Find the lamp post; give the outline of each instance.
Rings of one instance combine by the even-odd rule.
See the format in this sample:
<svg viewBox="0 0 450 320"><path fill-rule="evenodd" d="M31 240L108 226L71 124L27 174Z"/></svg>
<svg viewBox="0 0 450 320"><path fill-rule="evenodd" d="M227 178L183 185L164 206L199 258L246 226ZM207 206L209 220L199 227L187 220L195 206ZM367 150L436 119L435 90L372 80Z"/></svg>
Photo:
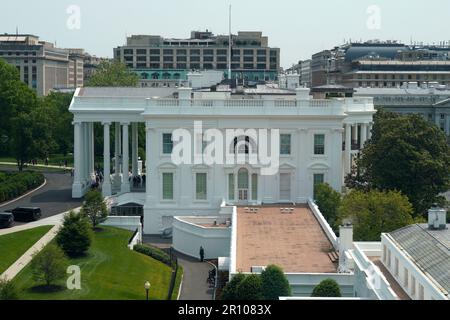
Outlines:
<svg viewBox="0 0 450 320"><path fill-rule="evenodd" d="M146 292L146 299L148 302L149 298L149 290L151 286L150 282L148 281L146 281L144 285Z"/></svg>

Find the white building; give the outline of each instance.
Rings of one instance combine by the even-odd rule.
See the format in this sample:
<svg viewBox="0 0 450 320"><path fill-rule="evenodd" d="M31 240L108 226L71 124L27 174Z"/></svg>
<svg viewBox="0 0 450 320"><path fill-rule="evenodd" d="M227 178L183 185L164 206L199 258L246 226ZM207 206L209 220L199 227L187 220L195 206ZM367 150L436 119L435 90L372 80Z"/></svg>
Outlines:
<svg viewBox="0 0 450 320"><path fill-rule="evenodd" d="M73 197L82 197L89 187L94 171L93 150L94 122L103 123L104 147L104 178L102 189L104 196L114 195L117 204L136 203L144 206L144 233L156 235L172 225L174 216L216 216L222 203L230 205L255 205L275 203L305 203L312 197L315 183L326 182L338 191L342 190L344 173L349 172L352 156L358 152L355 142L361 147L369 137L374 107L371 98L345 98L313 99L309 94L309 89L298 88L294 94L263 94L249 96L228 91L214 92L196 92L189 88L177 88L178 98L174 98L175 88L83 88L76 91L70 109L74 116L74 130L75 136ZM232 138L223 142L219 149L235 160L238 154L246 159L243 163L229 162L227 157L225 163L202 163L202 156L193 158L193 163L175 164L171 155L178 145L172 140L175 130L184 128L208 150L208 129L214 129L216 134L225 134L228 129L238 130ZM137 164L137 123L146 123L146 147L145 192L134 192L129 177L138 175ZM277 163L264 164L260 161L253 162L249 159L262 151L261 141L246 129L254 129L259 134L262 129L267 129L273 134L280 134L267 145L274 150L273 158ZM194 128L195 122L201 122L204 134L203 141ZM110 136L111 126L115 131L114 152L110 151ZM264 173L273 164L277 169L270 174ZM193 142L189 147L193 155L195 150ZM279 150L274 148L279 144Z"/></svg>

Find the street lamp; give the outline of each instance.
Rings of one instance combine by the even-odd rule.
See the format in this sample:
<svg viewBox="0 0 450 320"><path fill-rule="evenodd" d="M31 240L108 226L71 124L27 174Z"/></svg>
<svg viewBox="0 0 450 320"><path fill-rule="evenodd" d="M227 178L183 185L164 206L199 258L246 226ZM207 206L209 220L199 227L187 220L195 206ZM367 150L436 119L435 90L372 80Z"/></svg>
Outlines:
<svg viewBox="0 0 450 320"><path fill-rule="evenodd" d="M149 281L146 281L144 285L144 287L146 291L146 299L148 302L149 298L149 290L151 286L151 285Z"/></svg>

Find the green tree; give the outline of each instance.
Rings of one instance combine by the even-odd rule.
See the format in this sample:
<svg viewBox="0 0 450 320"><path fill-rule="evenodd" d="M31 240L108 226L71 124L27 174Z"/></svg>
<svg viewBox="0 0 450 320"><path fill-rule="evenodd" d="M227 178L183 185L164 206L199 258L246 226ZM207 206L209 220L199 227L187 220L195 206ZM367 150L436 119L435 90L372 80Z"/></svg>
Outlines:
<svg viewBox="0 0 450 320"><path fill-rule="evenodd" d="M394 191L380 192L382 191L373 190L368 192L354 191L345 196L339 209L339 221L340 225L344 220L349 220L353 223L354 229L354 241L379 241L382 232L390 232L415 222L412 217L413 209L406 196L402 195L400 192Z"/></svg>
<svg viewBox="0 0 450 320"><path fill-rule="evenodd" d="M46 286L50 286L54 284L58 280L62 279L66 274L66 270L68 263L67 259L64 254L64 253L58 246L53 244L49 244L46 248L44 248L41 252L34 255L31 263L31 267L34 280L38 282L44 282Z"/></svg>
<svg viewBox="0 0 450 320"><path fill-rule="evenodd" d="M335 227L338 213L338 209L341 203L341 195L327 184L324 183L316 185L315 190L315 201L319 209L326 219L330 226Z"/></svg>
<svg viewBox="0 0 450 320"><path fill-rule="evenodd" d="M252 274L245 277L242 281L237 287L236 291L238 300L261 300L264 298L262 290L262 285L261 276L257 274Z"/></svg>
<svg viewBox="0 0 450 320"><path fill-rule="evenodd" d="M81 209L81 214L87 217L91 222L94 229L96 228L98 224L102 222L107 218L108 214L106 204L102 195L98 190L90 190L85 196L85 200Z"/></svg>
<svg viewBox="0 0 450 320"><path fill-rule="evenodd" d="M379 110L374 117L374 124L372 132L372 138L367 142L357 163L358 170L346 178L346 184L349 188L363 186L369 189L390 190L397 190L406 195L413 206L415 215L425 214L428 208L434 203L440 201L440 194L450 189L450 149L445 135L440 128L417 115L400 115L393 113Z"/></svg>
<svg viewBox="0 0 450 320"><path fill-rule="evenodd" d="M86 217L79 213L75 213L74 211L70 211L69 213L64 216L63 224L57 235L56 239L57 243L64 252L70 257L74 257L79 256L85 254L88 250L91 244L92 238L92 233L89 222Z"/></svg>
<svg viewBox="0 0 450 320"><path fill-rule="evenodd" d="M107 61L103 61L99 66L97 70L88 81L87 86L94 87L136 87L138 84L138 75L128 69L125 64L116 60L111 62Z"/></svg>
<svg viewBox="0 0 450 320"><path fill-rule="evenodd" d="M12 280L9 280L0 278L0 300L17 300L18 298L18 294L17 289Z"/></svg>
<svg viewBox="0 0 450 320"><path fill-rule="evenodd" d="M245 275L241 273L237 273L239 274L234 275L232 279L226 284L222 292L221 296L221 300L236 300L238 295L237 290L237 289L241 282L245 279Z"/></svg>
<svg viewBox="0 0 450 320"><path fill-rule="evenodd" d="M277 300L281 296L291 296L291 288L287 279L282 269L275 265L270 265L261 273L262 289L263 295L266 300Z"/></svg>
<svg viewBox="0 0 450 320"><path fill-rule="evenodd" d="M336 281L332 279L325 279L320 282L313 290L311 297L341 297L340 287Z"/></svg>

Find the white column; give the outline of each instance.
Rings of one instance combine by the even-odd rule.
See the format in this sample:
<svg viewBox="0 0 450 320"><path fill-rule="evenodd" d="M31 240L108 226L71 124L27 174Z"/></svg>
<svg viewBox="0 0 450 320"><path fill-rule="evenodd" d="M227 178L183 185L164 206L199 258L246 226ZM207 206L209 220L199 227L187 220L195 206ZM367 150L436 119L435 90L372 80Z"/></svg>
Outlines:
<svg viewBox="0 0 450 320"><path fill-rule="evenodd" d="M345 174L347 174L351 172L351 126L350 124L346 124L345 127L345 165L344 169Z"/></svg>
<svg viewBox="0 0 450 320"><path fill-rule="evenodd" d="M114 168L115 166L114 181L114 186L120 188L120 164L119 160L120 150L119 152L120 146L120 142L119 144L120 138L120 123L116 122L115 125L115 145L114 150L115 154L114 155L115 159Z"/></svg>
<svg viewBox="0 0 450 320"><path fill-rule="evenodd" d="M358 136L358 124L353 124L352 127L352 143L353 143L357 144Z"/></svg>
<svg viewBox="0 0 450 320"><path fill-rule="evenodd" d="M74 178L72 188L72 198L80 198L83 196L82 175L82 147L81 145L82 141L82 137L81 122L73 122L74 128Z"/></svg>
<svg viewBox="0 0 450 320"><path fill-rule="evenodd" d="M138 123L132 123L132 175L137 177L138 173Z"/></svg>
<svg viewBox="0 0 450 320"><path fill-rule="evenodd" d="M103 122L104 130L104 155L103 153L104 161L104 165L103 163L104 170L103 174L104 178L103 179L102 190L103 196L110 196L112 193L112 188L110 178L110 123L106 122L104 124Z"/></svg>
<svg viewBox="0 0 450 320"><path fill-rule="evenodd" d="M90 169L90 174L95 176L95 155L94 136L94 123L91 122L90 125L90 149L91 147L90 154L90 160L91 164Z"/></svg>
<svg viewBox="0 0 450 320"><path fill-rule="evenodd" d="M367 126L369 126L365 123L362 123L361 126L361 149L363 148L365 143L367 139Z"/></svg>
<svg viewBox="0 0 450 320"><path fill-rule="evenodd" d="M126 193L126 192L130 192L129 173L129 129L128 131L129 124L127 123L123 123L122 126L123 135L122 148L122 179L121 192Z"/></svg>
<svg viewBox="0 0 450 320"><path fill-rule="evenodd" d="M87 154L89 150L88 146L87 131L87 123L83 122L82 125L82 146L83 150L82 161L83 162L82 167L83 171L82 172L82 177L83 181L87 184L89 184L90 180L88 178L88 163L87 165L88 156Z"/></svg>

